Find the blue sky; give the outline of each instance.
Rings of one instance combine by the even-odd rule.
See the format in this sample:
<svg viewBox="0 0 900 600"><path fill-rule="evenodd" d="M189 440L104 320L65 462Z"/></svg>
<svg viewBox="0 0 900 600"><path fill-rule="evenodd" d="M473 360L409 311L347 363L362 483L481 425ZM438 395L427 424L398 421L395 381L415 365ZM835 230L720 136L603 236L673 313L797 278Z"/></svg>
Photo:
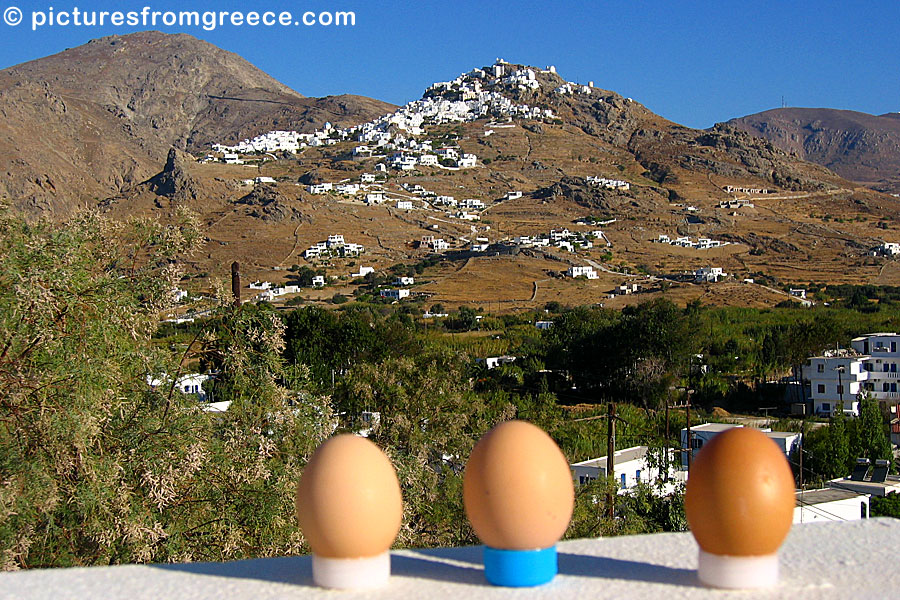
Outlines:
<svg viewBox="0 0 900 600"><path fill-rule="evenodd" d="M706 127L723 120L780 106L783 98L788 106L843 108L878 114L900 110L900 2L803 2L786 0L777 2L681 2L677 0L584 1L486 0L307 0L258 2L145 0L138 2L95 0L0 0L0 12L14 5L24 12L24 21L16 28L0 22L0 68L52 54L102 36L153 28L170 33L186 32L240 55L298 92L311 97L351 92L399 104L418 98L429 84L493 62L496 57L541 67L553 64L565 79L594 85L634 98L668 119L694 127ZM89 27L31 26L32 12L88 11L139 10L146 5L157 11L251 10L331 12L352 11L356 16L355 27L219 27L212 31L189 27Z"/></svg>

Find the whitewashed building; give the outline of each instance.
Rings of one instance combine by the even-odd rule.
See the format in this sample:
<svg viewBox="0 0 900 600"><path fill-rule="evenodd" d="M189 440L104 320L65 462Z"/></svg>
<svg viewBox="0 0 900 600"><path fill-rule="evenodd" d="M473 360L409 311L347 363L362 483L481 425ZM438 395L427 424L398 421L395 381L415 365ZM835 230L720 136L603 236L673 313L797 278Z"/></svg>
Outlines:
<svg viewBox="0 0 900 600"><path fill-rule="evenodd" d="M584 277L588 279L597 279L598 275L592 266L572 266L568 269L567 274L568 276L574 278L580 277Z"/></svg>
<svg viewBox="0 0 900 600"><path fill-rule="evenodd" d="M823 489L799 491L795 493L796 505L794 510L793 523L806 523L822 521L850 521L863 519L869 517L870 501L870 495L850 490L833 488L823 488Z"/></svg>
<svg viewBox="0 0 900 600"><path fill-rule="evenodd" d="M384 289L380 291L380 296L387 299L400 300L409 297L410 293L409 289L400 288L398 289Z"/></svg>
<svg viewBox="0 0 900 600"><path fill-rule="evenodd" d="M614 455L614 477L620 493L626 492L640 484L649 484L660 479L664 479L668 470L668 480L672 485L686 481L685 473L675 468L670 457L667 465L652 464L662 462L662 455L653 460L647 446L638 446L616 451ZM608 463L607 456L570 464L570 469L576 486L585 485L597 480L606 478L608 473ZM670 449L670 456L674 456L674 452Z"/></svg>

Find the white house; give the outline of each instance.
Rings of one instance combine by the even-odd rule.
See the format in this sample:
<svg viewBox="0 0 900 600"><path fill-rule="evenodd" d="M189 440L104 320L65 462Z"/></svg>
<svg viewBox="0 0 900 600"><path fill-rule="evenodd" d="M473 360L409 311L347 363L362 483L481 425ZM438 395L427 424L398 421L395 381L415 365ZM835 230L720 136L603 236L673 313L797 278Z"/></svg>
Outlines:
<svg viewBox="0 0 900 600"><path fill-rule="evenodd" d="M334 234L328 236L326 243L328 248L340 247L345 245L344 235L340 234Z"/></svg>
<svg viewBox="0 0 900 600"><path fill-rule="evenodd" d="M474 168L477 163L477 156L473 154L463 154L457 161L457 166L460 168Z"/></svg>
<svg viewBox="0 0 900 600"><path fill-rule="evenodd" d="M360 183L364 184L368 184L375 183L376 179L375 175L371 173L362 173L360 176Z"/></svg>
<svg viewBox="0 0 900 600"><path fill-rule="evenodd" d="M695 276L695 281L713 283L717 282L727 277L727 273L725 273L721 267L703 267L696 270L694 274Z"/></svg>
<svg viewBox="0 0 900 600"><path fill-rule="evenodd" d="M476 252L486 252L489 247L489 243L483 243L473 242L470 247L471 251Z"/></svg>
<svg viewBox="0 0 900 600"><path fill-rule="evenodd" d="M410 210L414 209L412 201L405 200L401 200L396 202L396 208L402 210Z"/></svg>
<svg viewBox="0 0 900 600"><path fill-rule="evenodd" d="M383 192L379 191L374 191L366 194L365 199L366 204L381 204L385 202L385 197Z"/></svg>
<svg viewBox="0 0 900 600"><path fill-rule="evenodd" d="M446 159L456 160L459 158L459 154L457 150L453 148L440 148L434 153L441 158Z"/></svg>
<svg viewBox="0 0 900 600"><path fill-rule="evenodd" d="M383 298L398 300L409 297L410 293L409 289L399 288L401 289L384 289L380 291L380 296Z"/></svg>
<svg viewBox="0 0 900 600"><path fill-rule="evenodd" d="M868 355L863 367L868 373L868 380L864 385L865 390L873 397L881 403L889 405L896 404L900 398L900 391L897 386L900 381L900 353L897 348L900 344L900 336L896 333L875 333L851 339L851 347L863 355Z"/></svg>
<svg viewBox="0 0 900 600"><path fill-rule="evenodd" d="M858 414L857 394L864 391L889 409L894 408L900 398L900 363L900 336L896 333L874 333L851 339L851 349L826 352L823 356L810 357L803 369L803 378L810 383L810 393L816 414L831 415L843 399L843 410L849 414Z"/></svg>
<svg viewBox="0 0 900 600"><path fill-rule="evenodd" d="M535 322L535 327L539 330L546 330L551 328L553 324L553 321L540 320Z"/></svg>
<svg viewBox="0 0 900 600"><path fill-rule="evenodd" d="M234 153L225 153L223 157L223 162L226 164L241 165L244 161L239 158L238 154Z"/></svg>
<svg viewBox="0 0 900 600"><path fill-rule="evenodd" d="M485 364L486 368L490 370L504 364L509 364L515 362L516 356L504 355L500 356L481 358L476 359L476 363L481 363Z"/></svg>
<svg viewBox="0 0 900 600"><path fill-rule="evenodd" d="M319 184L314 184L307 186L308 193L317 195L326 193L333 190L333 183L321 183Z"/></svg>
<svg viewBox="0 0 900 600"><path fill-rule="evenodd" d="M572 266L568 269L567 274L568 276L573 278L580 277L585 277L588 279L597 279L598 275L592 266Z"/></svg>
<svg viewBox="0 0 900 600"><path fill-rule="evenodd" d="M339 248L340 255L343 257L347 257L358 256L364 252L364 246L360 244L354 243L347 243Z"/></svg>
<svg viewBox="0 0 900 600"><path fill-rule="evenodd" d="M458 203L459 208L469 210L480 210L485 208L485 204L482 200L469 198L463 200Z"/></svg>
<svg viewBox="0 0 900 600"><path fill-rule="evenodd" d="M352 196L357 194L360 190L360 185L357 183L343 183L345 184L340 184L335 187L335 191L340 194Z"/></svg>
<svg viewBox="0 0 900 600"><path fill-rule="evenodd" d="M450 246L448 242L441 238L436 238L438 239L434 239L431 245L434 251L441 252L449 249Z"/></svg>
<svg viewBox="0 0 900 600"><path fill-rule="evenodd" d="M614 477L621 493L635 487L640 483L648 484L661 478L665 472L659 467L662 465L650 466L652 461L647 446L638 446L614 452ZM607 478L608 464L607 456L570 464L570 469L576 486L588 484L599 479ZM673 484L685 481L685 473L674 468L670 459L668 471L668 480ZM674 454L670 449L670 455Z"/></svg>
<svg viewBox="0 0 900 600"><path fill-rule="evenodd" d="M399 276L394 282L395 285L402 286L408 286L413 285L415 281L413 277L403 276Z"/></svg>
<svg viewBox="0 0 900 600"><path fill-rule="evenodd" d="M439 159L436 155L432 154L424 154L418 158L418 164L425 166L435 166L439 165Z"/></svg>
<svg viewBox="0 0 900 600"><path fill-rule="evenodd" d="M317 275L312 277L312 283L313 287L319 288L325 286L325 277L321 275Z"/></svg>
<svg viewBox="0 0 900 600"><path fill-rule="evenodd" d="M370 266L360 266L358 272L351 274L351 277L358 278L365 277L367 274L374 273L375 269Z"/></svg>
<svg viewBox="0 0 900 600"><path fill-rule="evenodd" d="M870 495L850 490L833 488L823 488L823 489L799 491L795 492L796 504L794 511L793 523L807 523L821 521L852 521L869 517Z"/></svg>
<svg viewBox="0 0 900 600"><path fill-rule="evenodd" d="M435 203L438 204L454 207L458 204L456 200L453 196L444 195L440 195L435 198Z"/></svg>
<svg viewBox="0 0 900 600"><path fill-rule="evenodd" d="M842 409L848 415L858 415L858 405L857 396L869 380L872 373L866 368L871 357L844 350L830 352L826 355L809 358L802 368L802 378L810 383L810 398L813 404L813 412L818 415L829 416Z"/></svg>
<svg viewBox="0 0 900 600"><path fill-rule="evenodd" d="M208 398L207 392L203 389L203 384L211 379L211 375L205 374L192 373L180 376L175 382L174 388L183 394L194 394L199 402L207 402ZM147 375L146 380L147 384L152 388L157 388L172 385L172 380L166 373L159 376L155 376Z"/></svg>
<svg viewBox="0 0 900 600"><path fill-rule="evenodd" d="M505 195L504 199L507 200L513 200L521 198L524 194L520 191L510 191Z"/></svg>

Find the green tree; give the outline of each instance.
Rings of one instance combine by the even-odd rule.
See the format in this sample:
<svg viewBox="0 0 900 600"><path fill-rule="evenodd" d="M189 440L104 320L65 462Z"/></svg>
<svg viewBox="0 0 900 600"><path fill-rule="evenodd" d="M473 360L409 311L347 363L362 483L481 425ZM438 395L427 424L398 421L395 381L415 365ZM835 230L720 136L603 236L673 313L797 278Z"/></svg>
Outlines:
<svg viewBox="0 0 900 600"><path fill-rule="evenodd" d="M850 435L849 447L852 459L859 458L868 458L873 465L878 459L892 460L892 454L890 442L885 430L885 424L876 400L864 392L858 396L860 417L854 421L849 429Z"/></svg>
<svg viewBox="0 0 900 600"><path fill-rule="evenodd" d="M892 492L883 497L873 496L870 501L871 505L871 517L877 517L881 516L886 517L891 517L896 519L900 519L900 495L896 492Z"/></svg>
<svg viewBox="0 0 900 600"><path fill-rule="evenodd" d="M268 308L221 306L211 324L196 331L205 362L217 368L216 399L233 403L226 413L211 414L175 387L186 355L172 357L166 348L152 343L160 309L167 307L178 273L177 258L192 248L198 236L194 218L183 212L168 227L143 219L120 224L89 213L60 225L30 225L0 212L0 379L4 386L0 407L0 562L3 569L141 562L219 560L302 552L304 545L293 515L292 493L303 463L316 444L331 432L333 422L327 402L305 392L304 372L281 361L281 321ZM148 383L152 377L161 382L153 389Z"/></svg>

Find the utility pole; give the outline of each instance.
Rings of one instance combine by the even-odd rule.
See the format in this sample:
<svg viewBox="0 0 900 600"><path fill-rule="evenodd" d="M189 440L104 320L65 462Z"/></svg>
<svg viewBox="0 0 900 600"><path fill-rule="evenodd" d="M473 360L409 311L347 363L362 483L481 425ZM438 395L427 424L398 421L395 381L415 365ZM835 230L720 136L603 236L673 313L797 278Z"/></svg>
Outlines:
<svg viewBox="0 0 900 600"><path fill-rule="evenodd" d="M686 396L686 418L687 458L688 472L689 474L692 464L692 457L693 451L691 441L691 420L690 409L691 405L690 400L690 394L692 390L688 389L685 390Z"/></svg>
<svg viewBox="0 0 900 600"><path fill-rule="evenodd" d="M836 372L837 370L839 383L838 384L838 389L840 401L839 409L842 411L844 410L843 392L842 375L844 372L845 368L842 364L834 368Z"/></svg>
<svg viewBox="0 0 900 600"><path fill-rule="evenodd" d="M239 263L235 261L231 264L232 282L232 287L233 301L235 306L238 307L241 305L241 289L240 278Z"/></svg>
<svg viewBox="0 0 900 600"><path fill-rule="evenodd" d="M670 387L665 403L665 426L664 449L664 461L665 467L664 476L664 481L667 483L669 479L668 474L669 476L670 457L668 453L669 445L670 426L669 425L669 412L671 400L671 389Z"/></svg>
<svg viewBox="0 0 900 600"><path fill-rule="evenodd" d="M608 438L607 461L607 471L608 477L615 478L615 460L614 456L615 452L615 431L616 409L615 403L610 401L608 405ZM607 499L608 517L613 520L615 514L615 499L616 493L614 488L610 485Z"/></svg>

